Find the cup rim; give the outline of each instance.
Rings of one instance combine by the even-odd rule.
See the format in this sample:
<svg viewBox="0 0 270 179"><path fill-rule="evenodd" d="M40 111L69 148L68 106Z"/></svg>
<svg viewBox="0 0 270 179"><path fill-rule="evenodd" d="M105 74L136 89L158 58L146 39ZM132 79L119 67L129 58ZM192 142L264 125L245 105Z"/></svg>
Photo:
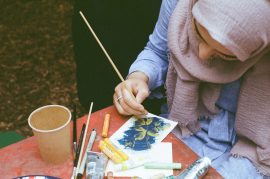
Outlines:
<svg viewBox="0 0 270 179"><path fill-rule="evenodd" d="M28 123L30 127L34 130L38 132L46 133L53 132L57 131L67 126L71 120L71 116L72 118L70 110L66 107L62 105L46 105L41 107L40 107L35 110L32 112L31 113L28 118ZM59 107L64 109L68 112L69 116L69 118L65 124L57 128L50 130L43 130L35 128L31 123L30 120L33 114L36 113L36 112L49 107Z"/></svg>

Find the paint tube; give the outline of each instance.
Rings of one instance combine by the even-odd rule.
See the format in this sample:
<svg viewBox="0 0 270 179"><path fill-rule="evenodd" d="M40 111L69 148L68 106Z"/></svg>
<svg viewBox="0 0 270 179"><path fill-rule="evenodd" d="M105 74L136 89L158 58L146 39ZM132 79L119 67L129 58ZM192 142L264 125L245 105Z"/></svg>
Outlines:
<svg viewBox="0 0 270 179"><path fill-rule="evenodd" d="M202 178L207 172L211 163L211 161L208 157L204 157L197 160L193 163L186 169L177 176L175 176L175 179L195 179Z"/></svg>

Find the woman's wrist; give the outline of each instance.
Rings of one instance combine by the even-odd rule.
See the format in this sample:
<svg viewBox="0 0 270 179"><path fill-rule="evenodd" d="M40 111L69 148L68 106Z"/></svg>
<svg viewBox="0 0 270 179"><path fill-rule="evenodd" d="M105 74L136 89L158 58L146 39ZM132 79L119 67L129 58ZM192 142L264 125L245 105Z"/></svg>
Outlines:
<svg viewBox="0 0 270 179"><path fill-rule="evenodd" d="M127 76L127 79L136 79L143 80L147 85L149 80L149 79L147 75L143 72L139 71L134 71L136 72L133 72Z"/></svg>

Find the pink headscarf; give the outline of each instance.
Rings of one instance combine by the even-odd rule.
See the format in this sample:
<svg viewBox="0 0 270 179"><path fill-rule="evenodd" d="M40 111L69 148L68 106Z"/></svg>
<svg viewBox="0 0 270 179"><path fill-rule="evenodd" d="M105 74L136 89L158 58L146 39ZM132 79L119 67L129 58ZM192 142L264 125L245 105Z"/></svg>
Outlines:
<svg viewBox="0 0 270 179"><path fill-rule="evenodd" d="M212 38L224 45L228 49L232 52L238 57L240 61L244 61L253 56L259 53L269 45L270 41L270 4L268 0L200 0L196 2L192 10L193 15L197 21L207 29Z"/></svg>
<svg viewBox="0 0 270 179"><path fill-rule="evenodd" d="M182 135L198 131L200 127L197 120L200 115L204 115L208 116L215 115L220 111L215 105L220 92L221 85L242 78L242 80L237 109L235 127L238 135L244 138L239 140L233 149L233 152L249 158L259 168L261 172L270 175L270 59L269 55L270 37L270 4L269 0L200 0L194 5L193 0L187 0L178 2L170 19L168 31L168 45L170 52L170 56L169 65L166 82L169 111L169 118L178 122ZM198 22L206 28L211 36L236 55L240 59L235 61L228 61L218 58L214 59L210 65L204 64L198 55L199 42L195 35L192 23L193 15Z"/></svg>

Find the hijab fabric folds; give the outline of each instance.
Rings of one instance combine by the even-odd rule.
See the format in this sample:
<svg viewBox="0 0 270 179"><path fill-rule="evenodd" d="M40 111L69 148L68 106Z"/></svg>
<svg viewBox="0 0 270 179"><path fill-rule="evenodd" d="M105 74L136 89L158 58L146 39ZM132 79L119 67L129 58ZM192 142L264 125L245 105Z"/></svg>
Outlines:
<svg viewBox="0 0 270 179"><path fill-rule="evenodd" d="M170 111L169 118L178 122L180 128L183 136L196 132L200 129L197 119L200 115L211 116L216 115L220 110L214 105L218 98L222 84L226 84L241 78L242 82L238 102L235 127L238 134L241 138L232 149L232 153L247 157L255 164L262 173L270 175L270 55L269 51L270 41L270 1L266 0L240 0L236 1L230 0L200 0L195 3L191 0L179 1L170 19L168 31L168 44L170 52L170 58L166 84L169 109ZM202 25L206 28L211 36L223 45L237 56L239 60L235 61L226 61L216 57L210 64L203 63L198 56L198 49L199 43L194 32L192 20L193 16Z"/></svg>

